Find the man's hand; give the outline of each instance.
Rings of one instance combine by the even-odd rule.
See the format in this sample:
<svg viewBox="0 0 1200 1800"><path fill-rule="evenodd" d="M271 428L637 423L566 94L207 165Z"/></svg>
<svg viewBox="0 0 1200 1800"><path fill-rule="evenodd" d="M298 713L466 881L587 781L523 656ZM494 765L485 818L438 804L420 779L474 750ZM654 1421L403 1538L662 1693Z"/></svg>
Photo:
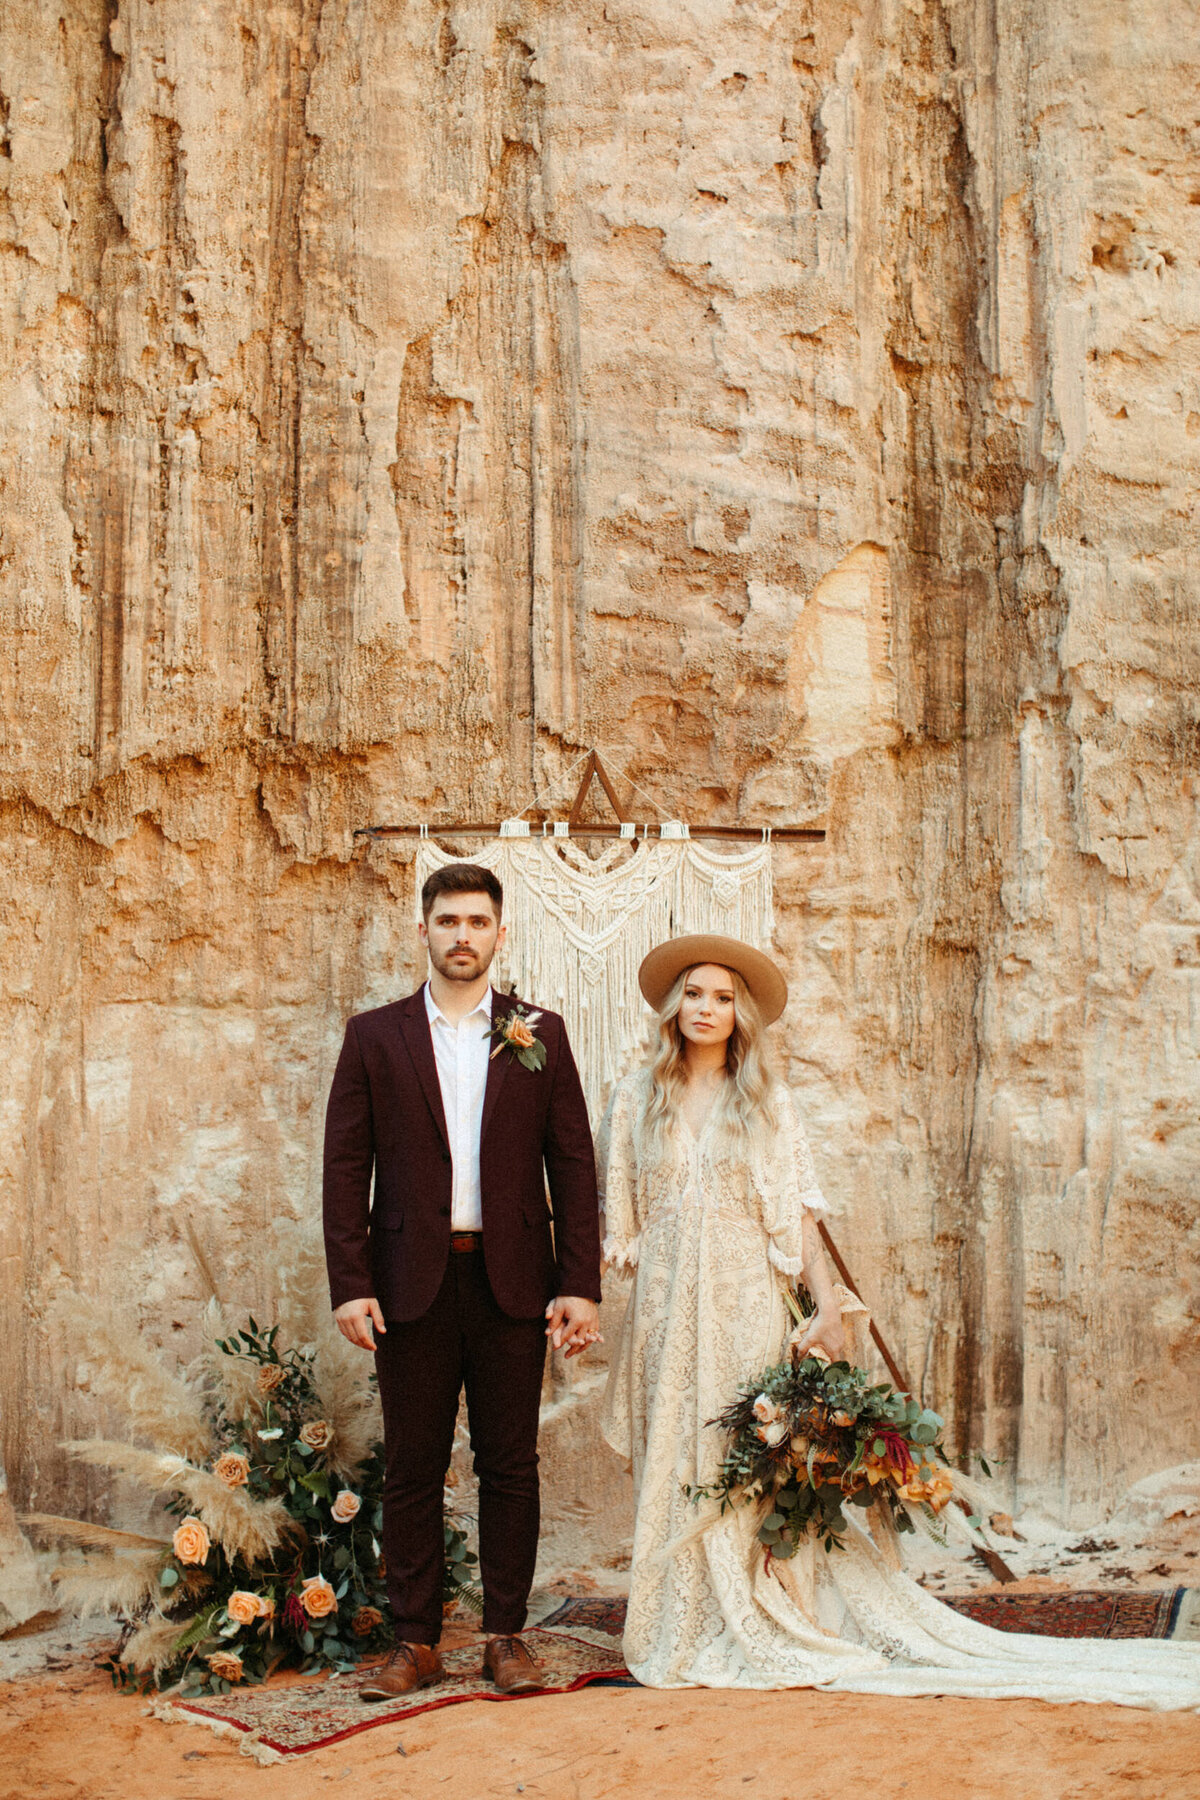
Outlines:
<svg viewBox="0 0 1200 1800"><path fill-rule="evenodd" d="M386 1328L381 1310L376 1299L372 1297L345 1302L334 1311L334 1318L339 1330L354 1345L370 1351L375 1349L374 1330L386 1335Z"/></svg>
<svg viewBox="0 0 1200 1800"><path fill-rule="evenodd" d="M546 1310L547 1323L546 1334L555 1349L564 1348L568 1358L580 1353L590 1344L602 1340L598 1327L598 1308L594 1302L580 1297L560 1296L550 1303Z"/></svg>

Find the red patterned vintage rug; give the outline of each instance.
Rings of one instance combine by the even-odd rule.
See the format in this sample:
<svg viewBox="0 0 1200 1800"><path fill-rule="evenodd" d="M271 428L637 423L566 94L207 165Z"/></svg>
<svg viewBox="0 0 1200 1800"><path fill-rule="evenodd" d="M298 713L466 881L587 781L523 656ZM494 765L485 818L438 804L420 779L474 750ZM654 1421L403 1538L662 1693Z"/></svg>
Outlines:
<svg viewBox="0 0 1200 1800"><path fill-rule="evenodd" d="M382 1724L395 1724L432 1709L480 1699L495 1701L539 1696L502 1696L481 1674L481 1644L473 1643L443 1651L448 1679L401 1702L364 1703L357 1692L370 1673L368 1669L311 1683L269 1681L263 1685L198 1702L164 1696L151 1704L156 1717L177 1721L193 1720L242 1738L246 1753L265 1763L311 1751ZM607 1630L592 1632L585 1625L580 1632L531 1628L524 1636L542 1665L547 1681L544 1693L570 1692L597 1681L628 1678L617 1639Z"/></svg>
<svg viewBox="0 0 1200 1800"><path fill-rule="evenodd" d="M1198 1591L1181 1587L1163 1590L1083 1590L1068 1592L943 1596L946 1605L994 1629L1067 1638L1169 1638L1178 1634L1195 1635L1188 1625L1200 1608L1190 1604ZM572 1630L584 1627L617 1635L623 1631L625 1600L619 1597L570 1599L542 1622L544 1626Z"/></svg>
<svg viewBox="0 0 1200 1800"><path fill-rule="evenodd" d="M161 1697L151 1708L162 1719L197 1722L240 1738L246 1754L266 1763L317 1749L378 1725L398 1723L430 1710L475 1699L504 1700L480 1674L481 1648L477 1642L443 1651L449 1678L403 1702L371 1704L357 1697L368 1670L313 1683L275 1682L201 1702ZM1196 1590L1177 1588L1159 1591L1143 1590L964 1595L946 1601L959 1611L994 1628L1069 1638L1163 1638L1200 1635L1200 1595ZM623 1663L619 1641L625 1614L624 1598L570 1598L526 1636L548 1676L545 1693L570 1692L590 1684L637 1687Z"/></svg>

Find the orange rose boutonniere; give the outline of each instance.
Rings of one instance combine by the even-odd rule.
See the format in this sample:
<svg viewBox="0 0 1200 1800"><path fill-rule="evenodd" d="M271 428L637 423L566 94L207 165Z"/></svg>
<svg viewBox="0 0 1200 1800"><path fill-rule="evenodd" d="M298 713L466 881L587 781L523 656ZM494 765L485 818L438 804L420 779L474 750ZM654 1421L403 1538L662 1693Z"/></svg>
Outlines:
<svg viewBox="0 0 1200 1800"><path fill-rule="evenodd" d="M505 1048L525 1067L533 1071L541 1070L546 1064L546 1047L535 1035L533 1027L542 1016L540 1011L527 1011L516 1005L493 1024L490 1035L498 1040L491 1054L492 1061Z"/></svg>

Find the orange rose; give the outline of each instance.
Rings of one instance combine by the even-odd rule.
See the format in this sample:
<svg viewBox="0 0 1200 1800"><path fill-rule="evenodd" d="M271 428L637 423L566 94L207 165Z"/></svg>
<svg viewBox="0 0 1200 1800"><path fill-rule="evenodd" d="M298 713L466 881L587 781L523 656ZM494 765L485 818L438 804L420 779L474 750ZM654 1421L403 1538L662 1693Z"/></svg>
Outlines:
<svg viewBox="0 0 1200 1800"><path fill-rule="evenodd" d="M268 1395L274 1392L286 1378L286 1371L280 1364L267 1364L260 1366L257 1383L260 1394Z"/></svg>
<svg viewBox="0 0 1200 1800"><path fill-rule="evenodd" d="M372 1606L362 1606L355 1614L352 1621L352 1629L357 1636L364 1637L383 1622L383 1615L380 1610Z"/></svg>
<svg viewBox="0 0 1200 1800"><path fill-rule="evenodd" d="M258 1596L259 1612L260 1618L269 1621L273 1619L275 1614L275 1604L273 1598L268 1596Z"/></svg>
<svg viewBox="0 0 1200 1800"><path fill-rule="evenodd" d="M220 1650L207 1657L209 1668L215 1676L233 1683L239 1682L243 1675L243 1665L241 1657L235 1652L227 1650Z"/></svg>
<svg viewBox="0 0 1200 1800"><path fill-rule="evenodd" d="M532 1032L524 1021L515 1015L510 1015L504 1027L504 1036L508 1042L519 1048L531 1048L536 1041Z"/></svg>
<svg viewBox="0 0 1200 1800"><path fill-rule="evenodd" d="M337 1601L334 1589L327 1579L319 1575L303 1580L300 1597L300 1605L311 1618L324 1618L337 1611Z"/></svg>
<svg viewBox="0 0 1200 1800"><path fill-rule="evenodd" d="M189 1515L183 1519L173 1535L172 1544L174 1553L180 1562L189 1565L202 1565L206 1563L211 1545L208 1530L199 1519Z"/></svg>
<svg viewBox="0 0 1200 1800"><path fill-rule="evenodd" d="M349 1490L340 1490L331 1507L332 1517L339 1523L348 1523L357 1515L361 1508L361 1502L358 1496Z"/></svg>
<svg viewBox="0 0 1200 1800"><path fill-rule="evenodd" d="M226 1604L229 1617L240 1625L251 1625L262 1615L262 1603L259 1596L244 1590L236 1590L230 1595Z"/></svg>
<svg viewBox="0 0 1200 1800"><path fill-rule="evenodd" d="M329 1447L333 1440L334 1434L333 1427L324 1419L310 1420L301 1429L299 1435L301 1442L314 1451L322 1451Z"/></svg>
<svg viewBox="0 0 1200 1800"><path fill-rule="evenodd" d="M250 1469L249 1458L241 1451L228 1451L218 1458L212 1466L214 1474L228 1487L235 1488L245 1485L248 1480Z"/></svg>

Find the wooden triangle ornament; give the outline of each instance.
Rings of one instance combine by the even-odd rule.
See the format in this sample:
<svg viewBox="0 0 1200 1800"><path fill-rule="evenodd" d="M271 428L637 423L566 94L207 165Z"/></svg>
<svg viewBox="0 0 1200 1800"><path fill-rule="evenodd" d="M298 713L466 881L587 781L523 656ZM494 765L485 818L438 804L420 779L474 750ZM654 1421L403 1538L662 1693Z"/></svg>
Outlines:
<svg viewBox="0 0 1200 1800"><path fill-rule="evenodd" d="M594 780L598 777L605 794L619 822L623 824L630 822L618 799L611 781L597 752L593 749L589 753L578 789L569 814L568 824L572 829L580 823L585 802Z"/></svg>

